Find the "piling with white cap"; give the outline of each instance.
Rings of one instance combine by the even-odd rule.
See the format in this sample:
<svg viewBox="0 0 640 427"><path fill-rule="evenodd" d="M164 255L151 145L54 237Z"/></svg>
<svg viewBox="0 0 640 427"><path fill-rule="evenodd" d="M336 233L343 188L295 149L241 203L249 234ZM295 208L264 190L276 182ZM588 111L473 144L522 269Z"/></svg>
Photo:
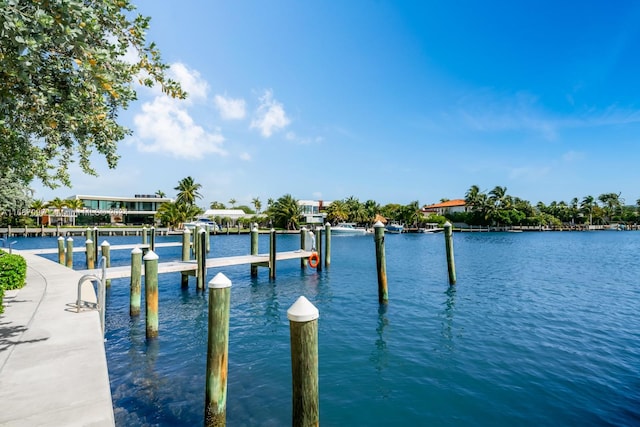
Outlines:
<svg viewBox="0 0 640 427"><path fill-rule="evenodd" d="M446 252L448 272L449 281L450 285L454 285L456 282L456 276L454 256L453 241L453 237L452 224L447 221L444 225L444 231Z"/></svg>
<svg viewBox="0 0 640 427"><path fill-rule="evenodd" d="M157 337L159 328L158 313L159 308L158 305L158 255L150 249L143 258L145 269L145 288L146 310L146 336L148 339Z"/></svg>
<svg viewBox="0 0 640 427"><path fill-rule="evenodd" d="M318 323L319 313L317 308L302 295L296 301L287 311L287 316L290 322L291 363L292 369L292 426L319 426L318 362Z"/></svg>
<svg viewBox="0 0 640 427"><path fill-rule="evenodd" d="M374 224L374 237L376 253L376 261L378 284L378 289L379 303L386 304L388 301L388 291L386 271L386 260L384 239L385 229L383 223L379 221Z"/></svg>
<svg viewBox="0 0 640 427"><path fill-rule="evenodd" d="M228 346L231 282L223 273L219 273L208 283L209 293L208 331L205 404L205 426L224 426L226 422L226 411L228 364Z"/></svg>
<svg viewBox="0 0 640 427"><path fill-rule="evenodd" d="M140 314L141 300L141 279L142 257L142 251L139 247L135 247L131 252L131 270L130 293L130 316L137 316Z"/></svg>
<svg viewBox="0 0 640 427"><path fill-rule="evenodd" d="M66 266L69 268L73 268L73 241L72 237L68 237L66 240Z"/></svg>

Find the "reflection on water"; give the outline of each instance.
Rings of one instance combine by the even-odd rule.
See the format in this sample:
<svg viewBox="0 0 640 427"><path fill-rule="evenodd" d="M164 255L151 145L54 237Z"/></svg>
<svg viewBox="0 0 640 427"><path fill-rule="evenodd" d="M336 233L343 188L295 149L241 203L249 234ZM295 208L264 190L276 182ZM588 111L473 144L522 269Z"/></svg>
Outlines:
<svg viewBox="0 0 640 427"><path fill-rule="evenodd" d="M445 349L452 352L455 348L454 341L453 325L455 309L456 285L453 285L448 287L447 291L445 293L447 297L445 303L444 302L445 307L443 311L442 332L442 337L444 338L443 345Z"/></svg>
<svg viewBox="0 0 640 427"><path fill-rule="evenodd" d="M375 349L372 355L371 359L377 371L381 371L388 366L388 355L387 344L384 338L384 330L389 325L389 321L386 315L388 308L388 304L381 304L378 309L378 318L376 330L377 338L375 342Z"/></svg>

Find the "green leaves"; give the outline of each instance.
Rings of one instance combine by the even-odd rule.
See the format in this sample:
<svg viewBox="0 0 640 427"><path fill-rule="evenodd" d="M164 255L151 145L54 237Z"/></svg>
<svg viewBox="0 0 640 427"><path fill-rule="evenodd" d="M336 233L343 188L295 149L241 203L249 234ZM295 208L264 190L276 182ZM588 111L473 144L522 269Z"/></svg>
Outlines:
<svg viewBox="0 0 640 427"><path fill-rule="evenodd" d="M36 177L51 188L61 184L70 185L68 171L71 162L78 161L84 173L95 174L88 159L94 151L104 155L109 167L115 167L118 159L117 144L131 131L116 122L118 110L127 108L136 97L135 86L143 72L145 85L160 84L164 93L181 99L186 96L178 84L164 76L168 66L162 62L159 52L153 43L146 44L145 33L149 25L149 17L131 16L134 6L127 0L0 0L0 136L3 142L0 157L0 173L5 174L10 170L27 182ZM139 54L135 63L126 62L125 55L129 50Z"/></svg>

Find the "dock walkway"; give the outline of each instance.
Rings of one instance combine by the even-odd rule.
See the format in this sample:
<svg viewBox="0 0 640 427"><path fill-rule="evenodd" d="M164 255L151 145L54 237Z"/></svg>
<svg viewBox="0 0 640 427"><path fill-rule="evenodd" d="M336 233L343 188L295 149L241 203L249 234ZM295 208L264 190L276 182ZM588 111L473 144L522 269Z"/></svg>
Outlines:
<svg viewBox="0 0 640 427"><path fill-rule="evenodd" d="M0 317L0 425L15 426L49 425L54 426L115 426L105 351L99 313L95 311L84 311L78 314L73 306L77 298L77 284L81 274L47 259L21 251L13 250L27 260L27 283L22 289L6 291L4 300L5 312ZM91 286L83 286L83 301L97 301Z"/></svg>
<svg viewBox="0 0 640 427"><path fill-rule="evenodd" d="M206 268L217 268L230 266L255 264L262 265L268 265L269 259L269 254L260 254L256 255L246 255L212 258L206 258ZM187 272L191 271L195 272L197 268L197 261L193 260L191 261L177 261L163 262L158 264L158 274L174 272ZM106 269L106 279L112 279L131 277L131 270L130 266L121 266L119 267L110 267ZM310 257L313 252L300 250L281 252L276 253L276 261L306 258ZM79 270L79 274L92 274L99 277L101 274L101 269L91 269L89 270ZM144 264L142 267L142 273L144 276Z"/></svg>
<svg viewBox="0 0 640 427"><path fill-rule="evenodd" d="M54 254L58 253L58 248L44 248L42 249L38 249L22 250L21 254L27 253L37 255L50 254ZM150 244L129 244L125 245L111 245L109 250L131 250L137 247L141 249L149 248ZM155 248L168 247L177 247L183 244L180 242L165 242L163 243L155 243ZM86 248L83 246L73 247L73 252L85 252Z"/></svg>

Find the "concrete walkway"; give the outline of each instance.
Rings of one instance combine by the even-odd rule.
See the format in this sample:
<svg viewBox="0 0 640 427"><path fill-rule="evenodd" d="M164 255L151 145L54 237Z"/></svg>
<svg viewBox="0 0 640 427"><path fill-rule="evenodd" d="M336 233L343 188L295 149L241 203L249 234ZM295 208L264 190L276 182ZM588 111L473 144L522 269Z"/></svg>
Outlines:
<svg viewBox="0 0 640 427"><path fill-rule="evenodd" d="M6 291L4 300L5 313L0 316L0 426L115 426L104 344L98 311L75 312L74 306L77 296L77 284L81 274L51 261L35 255L13 251L24 256L27 262L27 285L20 290ZM83 300L95 301L95 294L87 281L83 287Z"/></svg>

